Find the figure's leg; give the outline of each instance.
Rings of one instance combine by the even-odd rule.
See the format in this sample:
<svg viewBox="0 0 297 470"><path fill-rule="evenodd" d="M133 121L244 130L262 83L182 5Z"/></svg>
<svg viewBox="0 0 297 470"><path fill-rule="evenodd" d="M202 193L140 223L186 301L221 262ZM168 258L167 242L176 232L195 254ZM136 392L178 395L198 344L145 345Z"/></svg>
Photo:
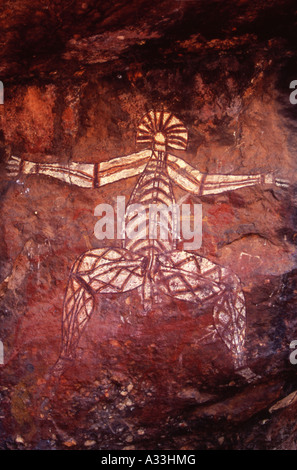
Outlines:
<svg viewBox="0 0 297 470"><path fill-rule="evenodd" d="M244 362L244 348L246 321L245 300L240 285L239 279L227 269L215 264L208 260L195 254L182 251L175 251L158 257L159 266L156 278L161 290L168 295L173 297L203 305L210 302L214 304L213 314L214 324L219 335L232 354L234 359L234 364L236 369L243 366Z"/></svg>
<svg viewBox="0 0 297 470"><path fill-rule="evenodd" d="M102 293L119 293L134 289L143 284L143 273L142 258L129 252L124 249L108 248L88 251L79 257L77 261L75 262L71 271L65 296L63 309L62 342L61 357L73 357L80 337L83 330L91 317L95 307L96 295Z"/></svg>
<svg viewBox="0 0 297 470"><path fill-rule="evenodd" d="M79 267L83 257L80 257L73 265L69 278L64 300L62 324L62 342L61 357L68 358L73 356L81 334L92 314L95 306L95 292L80 276Z"/></svg>
<svg viewBox="0 0 297 470"><path fill-rule="evenodd" d="M219 297L215 305L213 312L215 326L220 336L233 355L235 368L238 369L243 367L245 362L244 355L244 349L246 325L246 312L244 295L241 289L240 282L237 276L227 270L224 270L223 279L222 279L226 287L222 294Z"/></svg>

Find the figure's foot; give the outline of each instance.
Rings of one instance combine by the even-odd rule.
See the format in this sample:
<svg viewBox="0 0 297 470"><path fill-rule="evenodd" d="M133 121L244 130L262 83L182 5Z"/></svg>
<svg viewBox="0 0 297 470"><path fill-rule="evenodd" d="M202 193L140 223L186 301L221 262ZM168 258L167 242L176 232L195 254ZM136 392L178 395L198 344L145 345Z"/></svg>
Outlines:
<svg viewBox="0 0 297 470"><path fill-rule="evenodd" d="M56 362L49 371L47 375L50 379L51 376L59 378L65 370L74 360L73 358L69 356L65 356L61 355Z"/></svg>
<svg viewBox="0 0 297 470"><path fill-rule="evenodd" d="M256 380L260 378L261 377L257 375L248 367L243 367L245 368L237 369L235 373L245 378L248 383L254 382Z"/></svg>
<svg viewBox="0 0 297 470"><path fill-rule="evenodd" d="M71 363L72 363L73 359L68 357L60 356L57 360L55 364L50 368L44 378L44 382L39 390L39 396L51 396L54 392L60 383L60 379L63 373Z"/></svg>
<svg viewBox="0 0 297 470"><path fill-rule="evenodd" d="M145 316L152 308L152 301L150 300L144 300L143 303L143 308L141 312L140 310L140 314L143 316Z"/></svg>
<svg viewBox="0 0 297 470"><path fill-rule="evenodd" d="M249 383L253 382L261 377L257 375L247 366L246 361L246 359L242 356L238 356L234 358L234 366L236 374L240 375L241 376Z"/></svg>

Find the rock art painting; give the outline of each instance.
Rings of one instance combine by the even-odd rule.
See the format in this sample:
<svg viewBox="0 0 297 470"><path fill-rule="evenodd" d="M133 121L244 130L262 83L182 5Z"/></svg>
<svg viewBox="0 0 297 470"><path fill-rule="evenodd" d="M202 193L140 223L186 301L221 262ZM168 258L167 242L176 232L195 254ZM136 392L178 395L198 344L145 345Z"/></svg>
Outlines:
<svg viewBox="0 0 297 470"><path fill-rule="evenodd" d="M46 175L72 185L94 189L138 175L138 181L131 194L126 210L125 220L133 224L133 205L141 204L146 210L136 236L122 240L122 247L111 247L92 249L82 254L74 263L70 273L64 300L62 319L62 344L58 364L64 359L73 358L80 338L94 312L97 297L107 294L120 294L139 289L142 300L142 315L146 315L155 303L161 303L160 294L199 306L212 305L213 323L219 336L232 355L235 369L244 371L248 378L252 373L245 366L244 347L246 336L246 305L239 278L231 270L193 252L177 249L173 232L176 222L173 211L168 210L168 238L163 240L160 236L151 239L148 227L149 206L155 204L170 209L175 205L174 184L194 195L212 195L256 185L275 185L286 188L287 182L276 178L271 174L234 175L202 173L174 154L174 150L187 150L188 131L179 119L168 111L149 111L140 121L137 132L136 143L146 148L138 152L99 163L71 163L67 165L30 162L13 155L8 162L8 172L12 178L22 174Z"/></svg>

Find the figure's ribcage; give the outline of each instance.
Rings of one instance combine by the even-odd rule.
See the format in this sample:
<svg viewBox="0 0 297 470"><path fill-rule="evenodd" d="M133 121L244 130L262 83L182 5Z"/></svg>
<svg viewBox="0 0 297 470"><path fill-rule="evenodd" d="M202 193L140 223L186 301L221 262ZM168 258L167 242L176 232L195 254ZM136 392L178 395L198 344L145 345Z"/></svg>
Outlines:
<svg viewBox="0 0 297 470"><path fill-rule="evenodd" d="M171 183L167 173L163 152L158 152L153 154L145 170L141 176L131 196L126 212L126 239L124 244L125 248L133 252L145 255L153 249L156 252L165 252L175 248L175 235L177 232L177 220L171 210L175 202ZM144 211L140 213L132 212L133 204L141 204Z"/></svg>

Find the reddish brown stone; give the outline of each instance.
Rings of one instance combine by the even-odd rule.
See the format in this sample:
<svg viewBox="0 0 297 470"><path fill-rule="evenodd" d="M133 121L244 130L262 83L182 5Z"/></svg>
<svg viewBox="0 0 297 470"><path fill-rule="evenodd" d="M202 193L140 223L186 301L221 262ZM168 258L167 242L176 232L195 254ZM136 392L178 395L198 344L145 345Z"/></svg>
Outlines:
<svg viewBox="0 0 297 470"><path fill-rule="evenodd" d="M289 102L290 82L297 79L293 1L274 0L265 5L253 2L165 2L117 2L112 7L110 2L76 1L68 5L58 2L20 1L3 3L0 17L2 39L0 71L5 90L5 104L0 106L1 130L1 230L0 339L4 345L4 365L0 365L1 385L0 449L260 449L295 449L296 429L294 418L296 401L279 402L296 390L296 365L290 363L290 342L296 339L296 197L295 193L296 157L296 108ZM66 361L59 377L50 374L60 352L63 299L71 266L83 252L103 246L119 246L119 241L98 241L94 235L94 208L100 203L116 204L118 194L129 198L138 178L126 179L98 189L78 188L41 175L19 176L13 180L6 171L5 163L12 154L38 163L99 162L136 152L136 127L147 110L164 108L179 117L190 132L188 150L174 153L202 172L228 174L274 173L292 183L287 191L274 186L257 186L210 196L194 196L175 186L175 198L180 203L203 203L203 242L198 254L235 272L240 278L247 308L246 360L254 375L250 381L235 371L232 355L214 329L211 305L200 307L159 294L161 299L145 316L138 292L102 296L78 344L76 359Z"/></svg>

